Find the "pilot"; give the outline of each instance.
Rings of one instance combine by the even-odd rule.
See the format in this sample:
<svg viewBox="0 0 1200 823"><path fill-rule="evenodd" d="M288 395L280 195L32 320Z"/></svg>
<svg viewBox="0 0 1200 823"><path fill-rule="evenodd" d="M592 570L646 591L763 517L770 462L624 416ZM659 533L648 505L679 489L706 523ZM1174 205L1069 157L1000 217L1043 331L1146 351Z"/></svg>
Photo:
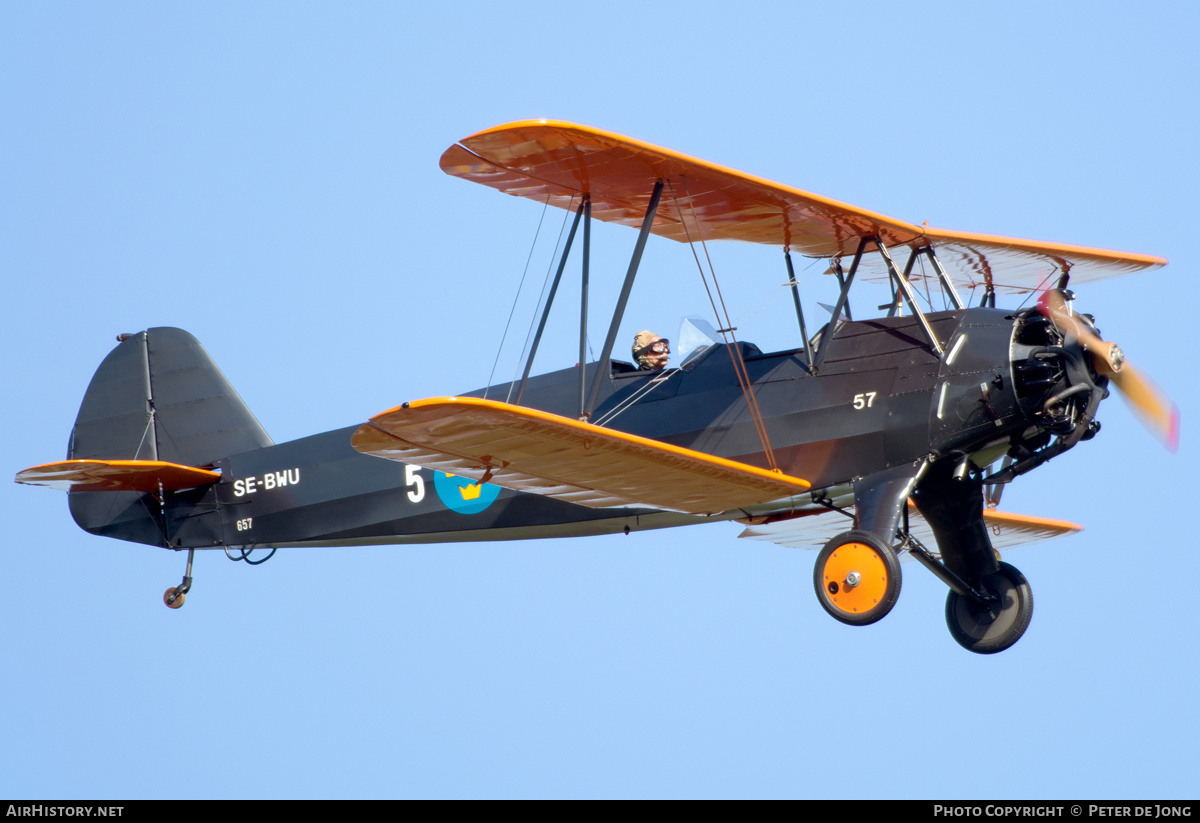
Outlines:
<svg viewBox="0 0 1200 823"><path fill-rule="evenodd" d="M660 370L666 367L670 352L669 341L647 330L639 332L636 336L632 348L632 355L640 370Z"/></svg>

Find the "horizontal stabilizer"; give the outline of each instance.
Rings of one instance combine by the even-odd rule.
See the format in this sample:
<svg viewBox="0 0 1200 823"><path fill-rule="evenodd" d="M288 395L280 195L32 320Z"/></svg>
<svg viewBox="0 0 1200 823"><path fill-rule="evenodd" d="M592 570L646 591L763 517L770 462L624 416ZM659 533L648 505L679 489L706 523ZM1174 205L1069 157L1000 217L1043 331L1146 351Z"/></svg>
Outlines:
<svg viewBox="0 0 1200 823"><path fill-rule="evenodd" d="M447 397L414 401L375 416L354 433L351 444L360 452L460 475L518 491L532 493L595 508L637 506L699 514L710 514L785 498L808 491L810 483L794 477L532 409L477 398Z"/></svg>
<svg viewBox="0 0 1200 823"><path fill-rule="evenodd" d="M828 516L817 514L750 526L739 537L767 541L788 547L819 550L833 537L851 527L849 521L842 516ZM999 551L1021 545L1076 533L1084 528L1080 525L1066 521L985 509L983 514L993 548ZM909 511L909 531L930 550L937 548L932 529L910 502Z"/></svg>
<svg viewBox="0 0 1200 823"><path fill-rule="evenodd" d="M70 492L123 491L154 493L161 491L177 491L216 482L221 479L221 473L167 462L147 460L101 460L79 459L46 464L26 469L16 475L15 482L31 485L38 485Z"/></svg>

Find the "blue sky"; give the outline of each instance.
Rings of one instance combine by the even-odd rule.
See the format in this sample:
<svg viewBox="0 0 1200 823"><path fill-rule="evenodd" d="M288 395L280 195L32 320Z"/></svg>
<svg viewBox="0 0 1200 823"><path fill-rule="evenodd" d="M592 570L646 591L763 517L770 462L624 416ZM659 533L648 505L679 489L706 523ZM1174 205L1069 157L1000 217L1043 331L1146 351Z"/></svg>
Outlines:
<svg viewBox="0 0 1200 823"><path fill-rule="evenodd" d="M0 5L0 263L6 290L2 463L10 472L61 457L87 381L120 332L173 324L197 335L277 442L357 422L408 399L467 390L486 383L541 209L441 174L436 159L452 142L485 127L530 116L568 119L605 128L918 223L1165 255L1167 269L1079 289L1079 305L1177 400L1185 418L1179 454L1163 452L1117 399L1102 406L1100 436L1010 487L1004 508L1084 523L1082 535L1006 555L1032 582L1037 608L1026 638L1005 654L979 658L958 648L943 625L944 586L910 563L897 609L882 623L856 630L828 619L811 594L812 554L739 539L733 524L568 541L283 551L257 569L202 553L186 608L167 611L160 594L183 574L183 555L89 536L73 526L61 493L0 483L7 534L0 557L0 797L678 796L1195 798L1197 716L1193 590L1200 564L1187 518L1195 485L1189 424L1197 398L1186 347L1197 301L1194 251L1197 11L1186 3L842 4L611 4L573 9L517 2L406 10L398 4L7 3ZM798 345L777 250L711 246L740 334L767 349ZM684 315L707 313L686 249L652 240L627 315L629 328L677 329ZM605 324L635 235L609 226L597 231L592 323ZM571 317L564 315L538 356L543 369L573 364ZM801 264L807 310L833 298L827 279ZM517 367L511 344L501 355L498 379ZM550 256L536 249L530 278L539 281Z"/></svg>

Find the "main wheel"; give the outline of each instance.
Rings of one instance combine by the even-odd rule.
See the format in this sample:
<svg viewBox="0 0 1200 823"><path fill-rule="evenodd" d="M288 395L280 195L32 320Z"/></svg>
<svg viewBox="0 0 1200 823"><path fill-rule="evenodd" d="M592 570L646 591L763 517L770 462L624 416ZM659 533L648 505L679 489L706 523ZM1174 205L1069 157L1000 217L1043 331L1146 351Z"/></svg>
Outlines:
<svg viewBox="0 0 1200 823"><path fill-rule="evenodd" d="M814 571L814 585L818 600L824 609L838 621L851 625L866 625L876 622L888 614L897 601L901 586L901 571L899 561L894 550L873 534L863 531L850 531L839 535L828 542L819 554Z"/></svg>
<svg viewBox="0 0 1200 823"><path fill-rule="evenodd" d="M164 604L169 608L174 609L179 609L185 604L186 594L178 592L178 587L173 587L166 590L163 597Z"/></svg>
<svg viewBox="0 0 1200 823"><path fill-rule="evenodd" d="M946 617L949 630L955 641L970 651L981 654L993 654L1009 648L1021 638L1030 623L1033 611L1033 598L1031 588L1022 574L1015 568L1005 563L1000 563L998 572L988 576L981 581L980 588L996 598L994 602L983 607L952 591L948 595L946 606Z"/></svg>

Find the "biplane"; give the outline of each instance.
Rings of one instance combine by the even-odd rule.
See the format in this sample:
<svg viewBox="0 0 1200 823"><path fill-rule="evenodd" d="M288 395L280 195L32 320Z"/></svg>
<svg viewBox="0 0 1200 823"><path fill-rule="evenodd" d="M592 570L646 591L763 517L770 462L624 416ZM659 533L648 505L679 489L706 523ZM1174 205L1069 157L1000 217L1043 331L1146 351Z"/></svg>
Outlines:
<svg viewBox="0 0 1200 823"><path fill-rule="evenodd" d="M887 616L901 592L901 559L915 559L948 585L946 619L954 640L975 653L997 653L1019 640L1033 615L1032 589L1018 570L999 560L998 549L1078 531L1077 524L997 510L1002 487L1097 434L1097 407L1113 386L1122 391L1169 447L1178 437L1178 410L1074 307L1070 286L1164 266L1163 258L919 226L602 130L538 119L489 128L449 147L440 166L449 175L563 209L572 221L519 384L403 403L356 425L286 443L275 444L195 338L179 329L157 328L121 336L90 382L72 432L66 460L20 471L17 482L65 489L76 524L93 534L188 552L184 580L163 595L171 609L185 603L196 549L222 549L233 559L261 563L279 548L501 540L607 534L728 520L744 524L743 537L817 549L813 589L824 610L844 624L867 625ZM777 247L796 308L796 345L768 353L741 339L714 299L717 328L691 322L677 366L648 371L614 357L628 299L650 234L691 246L700 261L711 241L734 240ZM629 225L637 237L599 357L586 358L591 221ZM531 377L533 359L569 257L578 245L583 299L575 366ZM796 282L792 253L821 261L838 290L828 321L810 334ZM866 281L888 286L890 302L866 312L854 284ZM996 307L998 295L1042 293L1036 305L1014 310Z"/></svg>

